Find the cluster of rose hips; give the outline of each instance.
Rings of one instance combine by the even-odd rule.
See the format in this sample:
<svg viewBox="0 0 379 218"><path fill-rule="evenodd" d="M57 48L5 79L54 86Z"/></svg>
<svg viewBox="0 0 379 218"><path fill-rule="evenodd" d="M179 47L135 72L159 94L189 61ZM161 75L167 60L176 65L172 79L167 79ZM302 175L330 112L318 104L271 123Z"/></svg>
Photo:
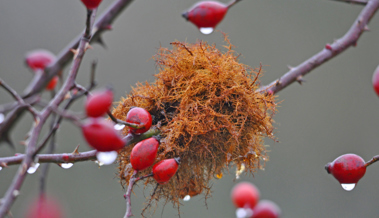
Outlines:
<svg viewBox="0 0 379 218"><path fill-rule="evenodd" d="M231 192L231 198L234 204L238 208L236 214L237 218L276 218L280 217L281 211L279 207L273 202L268 200L260 200L260 193L256 186L248 182L241 182L234 186Z"/></svg>
<svg viewBox="0 0 379 218"><path fill-rule="evenodd" d="M88 117L89 117L81 126L84 137L90 146L101 152L117 151L123 148L125 144L125 142L123 138L115 128L111 122L101 117L109 111L113 101L113 93L111 89L104 90L95 92L87 98L85 105L85 110ZM134 146L130 156L130 161L133 169L140 171L152 166L156 159L158 149L160 142L160 137L152 137L141 141ZM144 133L149 130L152 124L152 117L148 111L139 107L133 107L128 112L126 118L125 123L129 125L129 133L132 134L139 135ZM154 165L152 174L157 183L162 184L167 183L176 172L179 164L179 158L169 159L163 160Z"/></svg>

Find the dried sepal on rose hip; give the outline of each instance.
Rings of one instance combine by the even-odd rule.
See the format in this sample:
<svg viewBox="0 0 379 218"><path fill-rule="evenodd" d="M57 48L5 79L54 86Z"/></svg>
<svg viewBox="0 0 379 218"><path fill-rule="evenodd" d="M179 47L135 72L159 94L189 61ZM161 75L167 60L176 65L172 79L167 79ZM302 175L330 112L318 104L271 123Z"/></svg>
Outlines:
<svg viewBox="0 0 379 218"><path fill-rule="evenodd" d="M253 216L250 218L276 218L280 217L281 211L281 210L277 204L269 200L261 200L253 209Z"/></svg>
<svg viewBox="0 0 379 218"><path fill-rule="evenodd" d="M131 132L135 134L141 134L149 130L152 124L152 119L151 115L148 111L143 108L137 107L132 107L128 112L126 116L126 122L139 125L139 128L137 128L129 127Z"/></svg>
<svg viewBox="0 0 379 218"><path fill-rule="evenodd" d="M345 190L350 191L354 188L357 182L364 176L366 171L366 167L364 159L359 156L355 154L345 154L338 157L332 162L327 164L325 168L329 174L331 174L340 182L342 186Z"/></svg>
<svg viewBox="0 0 379 218"><path fill-rule="evenodd" d="M101 118L89 118L81 125L83 135L86 140L90 146L101 152L116 151L124 147L125 142L117 130L115 130L113 125L111 122Z"/></svg>
<svg viewBox="0 0 379 218"><path fill-rule="evenodd" d="M101 2L103 0L81 0L82 2L86 7L88 9L92 10L97 8Z"/></svg>
<svg viewBox="0 0 379 218"><path fill-rule="evenodd" d="M178 169L180 163L180 159L179 157L177 158L166 159L159 162L153 166L153 177L157 183L161 184L165 184L169 182L170 179L174 176Z"/></svg>
<svg viewBox="0 0 379 218"><path fill-rule="evenodd" d="M85 105L85 109L87 116L92 117L98 117L102 116L109 111L110 107L112 106L113 98L113 93L112 89L107 88L109 89L101 90L92 93L86 100Z"/></svg>
<svg viewBox="0 0 379 218"><path fill-rule="evenodd" d="M237 208L248 208L253 209L256 205L258 202L260 197L260 193L257 187L251 183L247 182L241 182L234 186L234 187L231 192L231 197L232 201Z"/></svg>
<svg viewBox="0 0 379 218"><path fill-rule="evenodd" d="M138 170L138 171L143 170L151 166L154 162L156 158L159 145L159 138L155 137L151 137L151 138L146 139L138 143L133 147L130 157L130 162L133 168L133 169Z"/></svg>
<svg viewBox="0 0 379 218"><path fill-rule="evenodd" d="M209 33L205 33L202 31L204 34L208 34L212 32L215 27L221 22L228 10L228 6L224 4L216 1L203 1L197 3L187 11L182 14L183 17L187 20L191 22L199 28L199 29L204 28L211 28L213 29Z"/></svg>

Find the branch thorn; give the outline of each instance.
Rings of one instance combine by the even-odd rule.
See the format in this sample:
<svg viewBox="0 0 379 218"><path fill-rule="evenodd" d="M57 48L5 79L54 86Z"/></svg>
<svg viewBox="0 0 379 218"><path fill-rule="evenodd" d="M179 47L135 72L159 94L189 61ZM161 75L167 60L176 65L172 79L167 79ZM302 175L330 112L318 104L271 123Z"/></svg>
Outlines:
<svg viewBox="0 0 379 218"><path fill-rule="evenodd" d="M79 154L79 151L78 150L80 145L78 144L77 146L72 153L72 154L77 155Z"/></svg>
<svg viewBox="0 0 379 218"><path fill-rule="evenodd" d="M296 79L299 84L302 85L303 81L304 82L306 81L304 80L302 75L299 75Z"/></svg>

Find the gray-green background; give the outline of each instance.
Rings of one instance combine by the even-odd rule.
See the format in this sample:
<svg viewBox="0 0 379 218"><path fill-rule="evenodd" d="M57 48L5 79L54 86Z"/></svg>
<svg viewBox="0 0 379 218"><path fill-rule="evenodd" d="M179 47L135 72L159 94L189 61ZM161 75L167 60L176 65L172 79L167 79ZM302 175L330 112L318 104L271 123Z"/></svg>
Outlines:
<svg viewBox="0 0 379 218"><path fill-rule="evenodd" d="M267 139L266 144L270 145L270 159L264 171L259 171L253 176L244 176L239 180L252 182L260 188L262 198L275 201L282 209L284 217L379 217L378 163L371 166L364 177L353 192L345 192L333 177L325 172L324 165L342 154L351 152L360 155L366 160L379 153L378 114L379 100L372 89L371 80L372 74L379 62L379 19L378 14L371 22L371 31L362 36L356 48L352 48L315 70L304 78L308 81L302 86L294 84L279 93L278 100L282 101L275 119L279 144ZM287 71L287 65L297 65L346 32L363 7L324 0L243 0L231 9L217 29L227 33L237 52L241 53L241 62L257 68L262 62L265 72L261 84L267 84ZM169 42L176 40L194 42L199 39L222 46L222 35L216 32L210 35L202 35L196 28L181 17L181 13L194 4L196 0L135 0L114 23L114 30L103 34L108 50L97 45L86 53L78 78L79 82L85 86L88 82L90 64L93 59L98 59L97 78L100 87L111 83L115 87L117 99L129 92L132 85L139 81L152 81L156 71L153 60L149 60L159 46L169 47ZM0 2L0 76L20 93L33 76L23 64L24 53L40 47L57 53L84 29L85 10L79 0L15 0ZM51 166L47 187L49 193L59 199L65 208L67 217L123 217L125 206L122 190L115 175L116 165L99 167L92 162L76 163L70 170L64 170L55 165ZM234 208L228 196L234 183L234 167L229 174L213 183L213 198L207 200L208 210L204 205L204 197L195 197L181 206L181 217L235 217ZM58 135L59 152L70 152L80 143L80 151L89 150L78 129L65 121ZM11 209L15 217L22 217L26 207L38 192L38 172L28 176L21 190L21 194ZM31 115L25 115L11 135L16 141L20 141L31 126ZM18 167L14 166L0 171L0 196L4 194ZM136 195L132 197L133 212L138 218L145 198L140 188L135 188ZM168 203L163 212L161 203L153 217L177 217L177 211ZM5 145L0 145L0 156L10 156L14 152ZM0 91L0 103L12 101L7 93ZM112 0L104 0L100 7L100 13L110 4ZM83 110L80 100L72 109L78 111ZM23 152L23 146L17 145L16 152ZM50 96L44 93L46 99Z"/></svg>

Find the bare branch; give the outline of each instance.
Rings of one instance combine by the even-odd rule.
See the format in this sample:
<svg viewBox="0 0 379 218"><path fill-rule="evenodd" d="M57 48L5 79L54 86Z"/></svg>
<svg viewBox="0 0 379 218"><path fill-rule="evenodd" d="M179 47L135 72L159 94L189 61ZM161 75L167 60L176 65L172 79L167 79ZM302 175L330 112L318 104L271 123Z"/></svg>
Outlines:
<svg viewBox="0 0 379 218"><path fill-rule="evenodd" d="M334 0L332 1L336 1L343 2L353 4L366 5L368 2L368 0Z"/></svg>
<svg viewBox="0 0 379 218"><path fill-rule="evenodd" d="M367 167L376 162L379 161L379 155L374 156L371 160L370 160L365 163L366 168Z"/></svg>
<svg viewBox="0 0 379 218"><path fill-rule="evenodd" d="M366 5L361 12L358 17L353 24L346 34L341 38L335 41L333 44L329 45L321 51L299 65L292 68L280 78L270 83L269 85L259 88L258 91L263 92L269 92L276 93L280 91L300 78L319 66L341 53L351 46L355 46L359 38L363 32L367 29L366 27L368 23L371 19L379 7L379 0L368 0Z"/></svg>

